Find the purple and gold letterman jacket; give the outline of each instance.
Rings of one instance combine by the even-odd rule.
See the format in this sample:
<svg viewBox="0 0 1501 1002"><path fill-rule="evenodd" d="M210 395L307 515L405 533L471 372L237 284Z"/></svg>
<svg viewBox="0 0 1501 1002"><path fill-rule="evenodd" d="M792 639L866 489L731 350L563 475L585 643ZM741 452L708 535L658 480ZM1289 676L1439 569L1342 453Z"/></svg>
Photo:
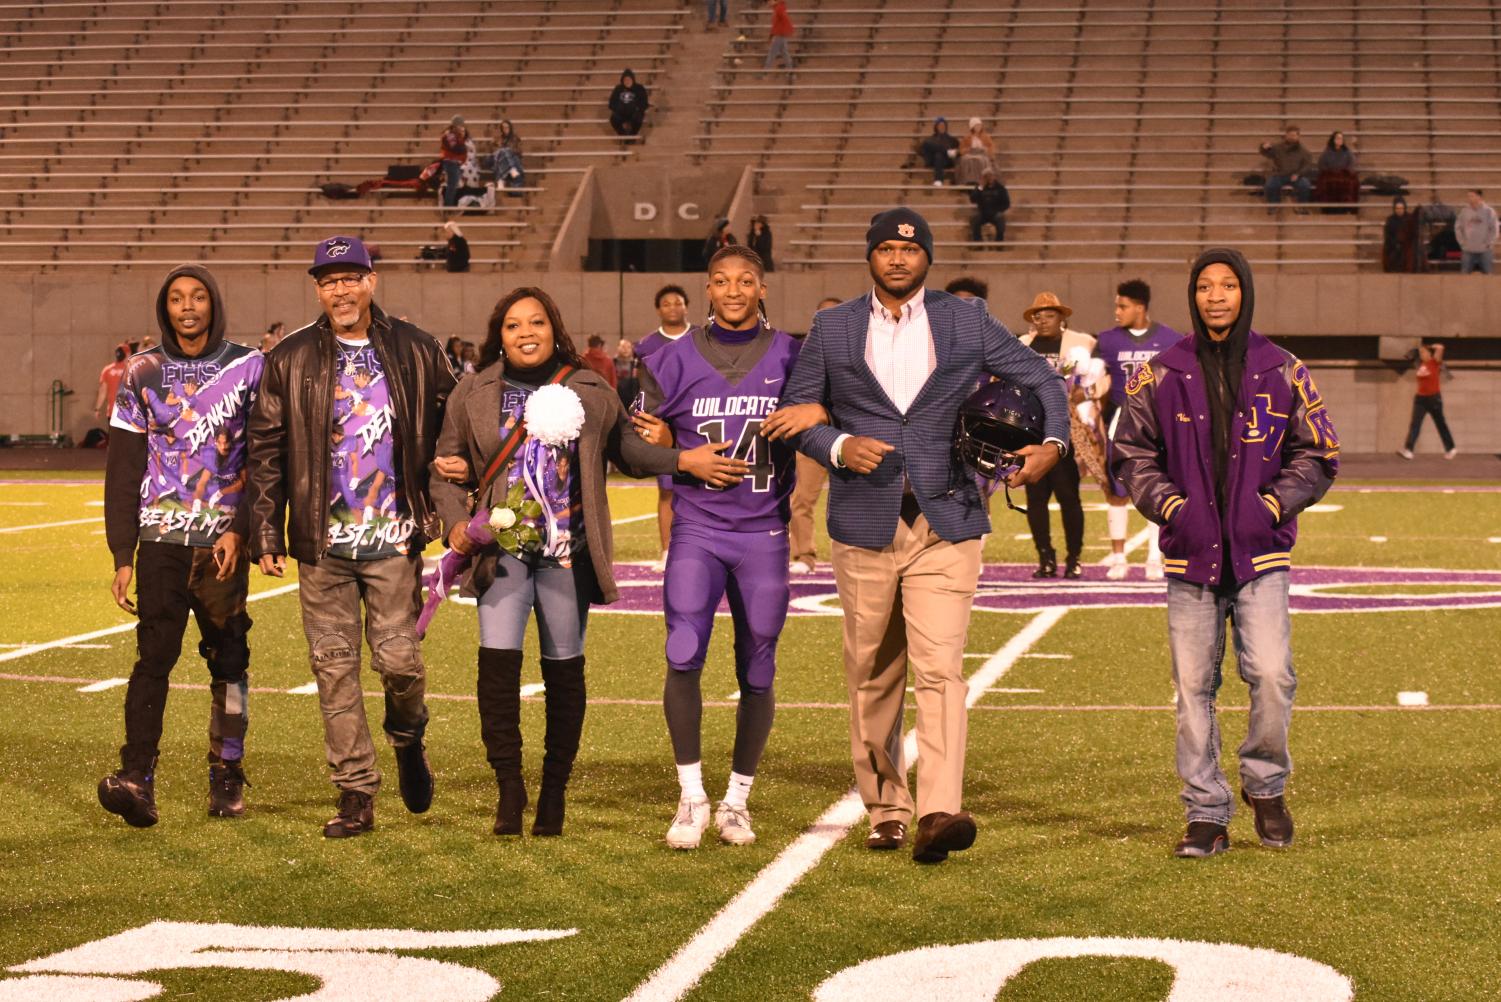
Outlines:
<svg viewBox="0 0 1501 1002"><path fill-rule="evenodd" d="M1113 441L1111 471L1127 486L1134 506L1148 519L1162 526L1160 539L1167 575L1200 585L1241 584L1268 572L1288 569L1297 532L1296 514L1323 497L1338 472L1339 441L1323 400L1305 364L1252 330L1248 336L1244 371L1234 416L1225 494L1227 511L1218 511L1208 397L1192 337L1188 337L1137 369L1126 385L1126 400Z"/></svg>

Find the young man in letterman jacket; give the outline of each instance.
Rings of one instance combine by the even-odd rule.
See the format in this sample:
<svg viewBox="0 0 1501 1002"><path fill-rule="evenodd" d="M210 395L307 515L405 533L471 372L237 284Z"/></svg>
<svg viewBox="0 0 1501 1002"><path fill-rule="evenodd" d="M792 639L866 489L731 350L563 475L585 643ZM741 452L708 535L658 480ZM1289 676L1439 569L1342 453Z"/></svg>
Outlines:
<svg viewBox="0 0 1501 1002"><path fill-rule="evenodd" d="M1218 760L1220 742L1215 709L1227 617L1232 619L1239 672L1250 688L1248 735L1239 751L1242 798L1254 809L1256 834L1265 846L1289 846L1294 826L1283 797L1291 766L1288 733L1296 683L1291 651L1288 579L1298 513L1323 497L1337 474L1339 441L1322 398L1303 362L1251 329L1254 293L1249 263L1235 250L1211 249L1194 262L1188 292L1195 333L1138 368L1127 384L1125 406L1113 440L1112 471L1127 487L1136 509L1161 527L1177 714L1177 766L1189 826L1174 852L1181 857L1206 857L1226 850L1234 797Z"/></svg>

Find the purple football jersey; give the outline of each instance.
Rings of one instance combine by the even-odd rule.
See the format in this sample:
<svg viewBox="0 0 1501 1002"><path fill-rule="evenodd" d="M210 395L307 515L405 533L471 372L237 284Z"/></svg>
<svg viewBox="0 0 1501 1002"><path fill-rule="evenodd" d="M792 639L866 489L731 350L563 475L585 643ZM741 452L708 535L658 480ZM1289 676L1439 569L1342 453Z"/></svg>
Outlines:
<svg viewBox="0 0 1501 1002"><path fill-rule="evenodd" d="M1124 407L1126 398L1125 387L1135 371L1162 351L1177 343L1184 335L1160 323L1154 323L1140 338L1119 327L1104 331L1099 335L1094 355L1104 360L1111 381L1109 396L1114 408Z"/></svg>
<svg viewBox="0 0 1501 1002"><path fill-rule="evenodd" d="M678 448L693 448L708 442L732 442L729 454L751 465L751 474L733 488L717 489L684 475L673 480L673 516L718 529L741 531L779 530L786 527L795 468L795 451L785 442L770 443L760 432L764 418L776 408L802 344L784 332L773 331L766 351L738 383L733 384L701 352L694 337L683 337L656 351L643 362L661 390L663 400L654 413L672 426Z"/></svg>
<svg viewBox="0 0 1501 1002"><path fill-rule="evenodd" d="M690 325L687 331L675 338L663 334L660 328L642 337L634 346L634 353L638 359L645 359L665 346L690 337L700 329L695 325Z"/></svg>

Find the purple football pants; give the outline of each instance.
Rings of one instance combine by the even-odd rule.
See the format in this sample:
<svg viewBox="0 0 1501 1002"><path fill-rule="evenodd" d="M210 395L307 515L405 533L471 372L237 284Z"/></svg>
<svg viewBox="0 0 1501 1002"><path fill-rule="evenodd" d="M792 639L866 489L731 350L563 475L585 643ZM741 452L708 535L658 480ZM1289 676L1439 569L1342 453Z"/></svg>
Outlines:
<svg viewBox="0 0 1501 1002"><path fill-rule="evenodd" d="M786 619L789 599L788 570L789 542L786 530L734 532L705 528L680 518L674 519L664 579L664 600L667 628L666 657L670 668L680 671L702 670L713 628L715 613L721 599L727 596L734 624L736 673L741 690L759 694L770 690L774 681L776 644Z"/></svg>

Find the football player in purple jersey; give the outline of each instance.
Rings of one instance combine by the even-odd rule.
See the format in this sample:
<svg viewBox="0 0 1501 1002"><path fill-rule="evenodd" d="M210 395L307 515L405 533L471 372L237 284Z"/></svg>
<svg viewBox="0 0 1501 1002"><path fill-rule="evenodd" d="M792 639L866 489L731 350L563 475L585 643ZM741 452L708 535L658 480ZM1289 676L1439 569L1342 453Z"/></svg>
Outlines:
<svg viewBox="0 0 1501 1002"><path fill-rule="evenodd" d="M660 320L658 328L641 338L635 346L635 354L639 364L660 348L700 330L687 319L690 300L687 292L679 285L669 284L659 289L654 298L654 305ZM665 568L672 524L672 477L663 477L658 479L658 503L657 514L661 551L661 558L653 564L653 569L661 573ZM641 409L642 401L639 396L634 405L628 404L633 412Z"/></svg>
<svg viewBox="0 0 1501 1002"><path fill-rule="evenodd" d="M732 769L724 796L712 813L721 841L742 846L756 841L746 802L773 723L777 641L787 615L789 547L787 529L795 466L795 451L784 441L770 442L761 430L764 420L775 409L801 346L794 337L770 327L762 306L765 293L763 262L755 252L739 245L723 248L710 259L707 289L711 307L707 328L661 348L645 358L641 376L646 409L635 418L638 429L653 444L686 447L723 442L732 456L750 465L744 478L721 490L683 477L674 478L672 527L664 580L668 670L664 691L664 707L681 789L679 805L665 840L675 849L696 849L710 821L710 805L703 783L700 741L702 700L700 680L719 602L727 597L734 625L734 648L739 695ZM828 418L816 404L799 412L809 425Z"/></svg>
<svg viewBox="0 0 1501 1002"><path fill-rule="evenodd" d="M1094 355L1105 363L1105 378L1095 381L1089 389L1093 397L1102 400L1104 408L1103 419L1107 428L1106 459L1109 467L1109 438L1113 438L1119 410L1125 404L1125 388L1132 375L1159 353L1182 340L1183 334L1151 320L1148 313L1151 291L1147 283L1138 278L1121 283L1117 288L1113 309L1117 326L1099 334ZM1110 473L1110 487L1105 493L1107 504L1107 525L1112 548L1106 577L1113 580L1125 579L1127 572L1125 548L1129 518L1129 497L1125 486ZM1149 547L1145 574L1148 580L1162 580L1164 573L1157 525L1149 524Z"/></svg>

